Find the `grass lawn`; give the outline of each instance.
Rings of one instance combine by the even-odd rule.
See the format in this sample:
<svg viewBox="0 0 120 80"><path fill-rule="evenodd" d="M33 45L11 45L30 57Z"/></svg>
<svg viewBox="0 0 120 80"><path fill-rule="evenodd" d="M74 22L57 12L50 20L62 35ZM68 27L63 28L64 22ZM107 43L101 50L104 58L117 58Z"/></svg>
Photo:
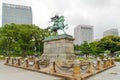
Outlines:
<svg viewBox="0 0 120 80"><path fill-rule="evenodd" d="M80 57L76 59L80 60L94 60L96 58L86 58L85 58Z"/></svg>

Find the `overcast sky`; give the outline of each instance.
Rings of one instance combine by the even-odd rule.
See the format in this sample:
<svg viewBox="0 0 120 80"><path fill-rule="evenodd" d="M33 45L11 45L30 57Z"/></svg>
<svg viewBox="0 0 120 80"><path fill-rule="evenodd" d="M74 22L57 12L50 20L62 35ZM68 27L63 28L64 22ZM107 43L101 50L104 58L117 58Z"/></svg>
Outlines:
<svg viewBox="0 0 120 80"><path fill-rule="evenodd" d="M2 3L7 3L23 5L30 6L32 7L33 15L33 24L34 24L41 27L41 28L45 28L50 25L49 20L50 22L50 17L52 17L56 14L62 15L65 16L65 23L69 25L69 29L65 31L69 34L73 35L74 33L74 27L75 27L80 24L93 25L94 27L94 38L96 39L102 37L103 33L103 31L107 30L111 28L118 28L120 33L120 0L0 0L0 24L1 26L2 7Z"/></svg>

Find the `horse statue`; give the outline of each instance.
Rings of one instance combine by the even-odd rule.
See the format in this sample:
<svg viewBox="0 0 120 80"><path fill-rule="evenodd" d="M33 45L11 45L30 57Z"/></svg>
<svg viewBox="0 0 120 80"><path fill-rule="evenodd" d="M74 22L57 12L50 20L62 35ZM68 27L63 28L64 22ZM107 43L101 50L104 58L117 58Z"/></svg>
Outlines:
<svg viewBox="0 0 120 80"><path fill-rule="evenodd" d="M47 30L51 30L49 31L57 33L57 30L62 30L64 33L65 35L66 33L64 30L65 27L67 30L68 26L67 23L65 26L64 24L64 20L65 22L64 17L65 16L61 16L55 15L56 16L52 17L50 22L53 22L53 25L48 27L47 26Z"/></svg>

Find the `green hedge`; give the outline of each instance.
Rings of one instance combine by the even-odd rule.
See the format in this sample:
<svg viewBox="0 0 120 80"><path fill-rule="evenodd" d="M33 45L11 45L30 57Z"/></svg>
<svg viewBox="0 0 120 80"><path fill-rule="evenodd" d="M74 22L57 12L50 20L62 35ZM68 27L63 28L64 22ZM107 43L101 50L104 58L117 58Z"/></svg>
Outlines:
<svg viewBox="0 0 120 80"><path fill-rule="evenodd" d="M106 57L102 54L101 54L98 56L100 59L104 59Z"/></svg>
<svg viewBox="0 0 120 80"><path fill-rule="evenodd" d="M0 56L0 60L4 60L5 58L5 56L1 55Z"/></svg>
<svg viewBox="0 0 120 80"><path fill-rule="evenodd" d="M115 58L115 61L120 62L120 58Z"/></svg>

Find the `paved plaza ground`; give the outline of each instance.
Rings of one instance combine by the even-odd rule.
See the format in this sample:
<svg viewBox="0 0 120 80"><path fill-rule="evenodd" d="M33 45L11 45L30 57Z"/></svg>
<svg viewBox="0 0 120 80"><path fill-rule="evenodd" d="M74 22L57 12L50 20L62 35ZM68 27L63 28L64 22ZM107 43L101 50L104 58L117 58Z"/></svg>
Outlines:
<svg viewBox="0 0 120 80"><path fill-rule="evenodd" d="M88 79L86 80L120 80L120 61L119 64L117 61L116 64L118 66L114 66L116 67L110 68L110 69L95 75L96 76L91 77Z"/></svg>
<svg viewBox="0 0 120 80"><path fill-rule="evenodd" d="M4 62L2 61L0 61L0 80L63 80L60 78L56 77L44 74L40 73L27 70L17 68L9 66L4 65Z"/></svg>
<svg viewBox="0 0 120 80"><path fill-rule="evenodd" d="M40 73L26 70L13 67L4 65L4 62L2 61L0 61L0 80L63 80L60 78L56 77ZM86 80L120 80L120 63L116 63L117 66L114 67L110 69L95 75L92 77L91 77L88 79Z"/></svg>

